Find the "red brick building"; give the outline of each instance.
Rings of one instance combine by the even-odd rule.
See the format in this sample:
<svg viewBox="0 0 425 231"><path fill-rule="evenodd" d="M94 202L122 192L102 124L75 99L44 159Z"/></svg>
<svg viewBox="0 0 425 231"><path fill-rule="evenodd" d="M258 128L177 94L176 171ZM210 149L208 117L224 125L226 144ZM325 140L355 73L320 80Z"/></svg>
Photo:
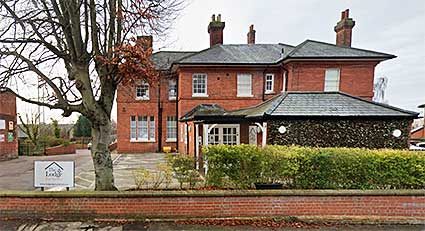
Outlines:
<svg viewBox="0 0 425 231"><path fill-rule="evenodd" d="M246 111L251 108L265 108L268 102L275 102L275 99L290 92L343 92L360 100L370 101L373 96L374 68L381 62L396 57L393 55L351 47L352 29L355 23L347 10L342 12L341 19L334 28L336 35L336 44L307 40L295 46L282 43L274 44L255 44L255 28L250 25L247 37L247 44L222 44L225 24L221 19L221 15L213 16L208 28L210 39L210 48L197 52L157 52L152 55L152 61L157 68L164 76L154 87L142 82L132 86L120 86L118 90L118 152L152 152L160 150L165 146L176 148L181 153L188 153L200 158L200 146L211 144L232 144L247 143L265 145L268 141L266 111L255 120L248 114L237 114L238 110ZM385 116L404 116L410 120L417 114L399 110L400 114L388 112ZM372 117L384 115L383 114L366 114Z"/></svg>
<svg viewBox="0 0 425 231"><path fill-rule="evenodd" d="M0 161L8 159L17 158L18 156L18 146L16 124L17 120L16 113L16 100L15 96L14 96L9 93L0 93Z"/></svg>

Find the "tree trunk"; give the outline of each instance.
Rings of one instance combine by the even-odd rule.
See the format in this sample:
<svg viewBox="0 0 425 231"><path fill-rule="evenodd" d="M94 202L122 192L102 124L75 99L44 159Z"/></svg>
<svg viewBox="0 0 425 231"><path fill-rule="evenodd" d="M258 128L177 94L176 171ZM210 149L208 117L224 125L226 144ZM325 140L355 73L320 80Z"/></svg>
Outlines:
<svg viewBox="0 0 425 231"><path fill-rule="evenodd" d="M106 125L102 125L98 126L96 125L92 125L92 145L91 152L95 173L95 191L114 191L118 189L114 186L113 166L111 156L109 149L109 145L111 140L110 136L111 130L111 123L108 121Z"/></svg>

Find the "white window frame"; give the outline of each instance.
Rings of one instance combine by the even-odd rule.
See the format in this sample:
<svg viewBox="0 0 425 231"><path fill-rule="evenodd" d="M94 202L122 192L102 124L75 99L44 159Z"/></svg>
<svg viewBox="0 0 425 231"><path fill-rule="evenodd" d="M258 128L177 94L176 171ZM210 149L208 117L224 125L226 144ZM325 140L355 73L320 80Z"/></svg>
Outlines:
<svg viewBox="0 0 425 231"><path fill-rule="evenodd" d="M149 100L149 95L150 87L148 83L143 82L143 83L136 85L136 100ZM146 95L144 96L138 96L138 92L139 88L146 88L145 91L146 91ZM143 91L143 89L140 90Z"/></svg>
<svg viewBox="0 0 425 231"><path fill-rule="evenodd" d="M138 115L131 115L130 118L130 142L155 142L155 137L156 133L155 126L155 121L154 116ZM146 136L142 136L144 132L146 132Z"/></svg>
<svg viewBox="0 0 425 231"><path fill-rule="evenodd" d="M326 92L339 91L340 83L340 69L338 68L329 68L325 69L325 74L324 87L324 91ZM329 86L327 83L331 81L331 80L326 79L331 77L328 73L332 72L330 71L336 71L337 73L337 77L336 84L335 88L334 86Z"/></svg>
<svg viewBox="0 0 425 231"><path fill-rule="evenodd" d="M252 92L252 74L246 73L238 73L237 76L237 97L253 97ZM246 78L249 77L249 93L247 92L240 92L243 90L240 85L242 78Z"/></svg>
<svg viewBox="0 0 425 231"><path fill-rule="evenodd" d="M194 73L192 76L192 97L208 97L208 75L205 73ZM195 78L200 78L198 77L203 77L205 79L204 88L204 93L195 93L195 87L194 82Z"/></svg>
<svg viewBox="0 0 425 231"><path fill-rule="evenodd" d="M282 92L285 92L287 87L287 71L285 71L283 72L282 85Z"/></svg>
<svg viewBox="0 0 425 231"><path fill-rule="evenodd" d="M130 140L137 140L137 123L136 116L132 115L131 117L130 115Z"/></svg>
<svg viewBox="0 0 425 231"><path fill-rule="evenodd" d="M267 73L265 76L265 93L268 94L274 93L274 74L272 73ZM271 84L270 89L268 89L267 84L269 81ZM271 80L268 80L268 77L271 77Z"/></svg>
<svg viewBox="0 0 425 231"><path fill-rule="evenodd" d="M217 128L218 130L218 134L215 134L219 136L218 144L223 144L223 139L224 141L223 134L223 129L226 128L236 128L236 145L239 145L240 143L240 125L238 124L218 124L220 125L215 125L211 130L210 132L214 130L213 129ZM211 134L209 132L208 135L208 139L209 139ZM208 124L211 125L208 127L211 127L212 124Z"/></svg>
<svg viewBox="0 0 425 231"><path fill-rule="evenodd" d="M176 142L177 140L177 121L176 116L167 116L166 123L166 142Z"/></svg>
<svg viewBox="0 0 425 231"><path fill-rule="evenodd" d="M169 91L168 89L169 100L176 100L177 94L177 85L176 80L172 79L173 80L169 80L169 89L168 87ZM173 86L174 88L174 95L171 94L172 88Z"/></svg>

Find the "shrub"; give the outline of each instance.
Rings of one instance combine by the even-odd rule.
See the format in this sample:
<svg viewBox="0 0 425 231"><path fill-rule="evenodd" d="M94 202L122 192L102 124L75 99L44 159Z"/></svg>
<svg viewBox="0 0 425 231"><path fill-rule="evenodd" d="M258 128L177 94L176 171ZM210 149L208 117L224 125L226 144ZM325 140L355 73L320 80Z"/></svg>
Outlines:
<svg viewBox="0 0 425 231"><path fill-rule="evenodd" d="M239 188L248 188L253 187L253 183L283 183L287 188L310 189L425 189L425 153L399 150L374 150L355 148L314 148L290 146L268 146L263 149L247 145L230 146L220 145L214 145L202 150L208 161L207 184L211 186L229 186Z"/></svg>
<svg viewBox="0 0 425 231"><path fill-rule="evenodd" d="M200 180L200 176L198 172L194 167L195 166L195 162L194 158L191 157L186 155L180 154L172 156L171 155L167 157L169 165L174 173L176 178L180 184L180 188L183 188L183 184L185 183L189 184L189 187L194 187Z"/></svg>
<svg viewBox="0 0 425 231"><path fill-rule="evenodd" d="M132 172L135 183L137 188L140 189L145 185L149 184L149 181L151 177L151 175L149 171L142 167L141 167Z"/></svg>
<svg viewBox="0 0 425 231"><path fill-rule="evenodd" d="M172 172L171 167L166 164L161 163L161 164L158 165L157 170L156 172L150 174L150 176L149 180L152 181L152 188L154 189L158 189L163 183L165 184L165 188L168 188L172 180Z"/></svg>
<svg viewBox="0 0 425 231"><path fill-rule="evenodd" d="M247 145L230 146L226 145L212 145L203 149L203 153L206 155L208 168L207 179L207 185L221 187L249 188L255 183L260 176L262 152L257 146ZM224 181L230 183L230 185L225 185Z"/></svg>

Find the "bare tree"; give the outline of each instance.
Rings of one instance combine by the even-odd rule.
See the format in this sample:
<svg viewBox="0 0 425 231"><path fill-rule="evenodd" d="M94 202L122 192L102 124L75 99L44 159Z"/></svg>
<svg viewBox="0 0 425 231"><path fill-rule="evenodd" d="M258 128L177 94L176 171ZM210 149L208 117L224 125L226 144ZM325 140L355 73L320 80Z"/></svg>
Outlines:
<svg viewBox="0 0 425 231"><path fill-rule="evenodd" d="M64 111L62 116L69 116L74 112L79 112L92 122L92 157L95 170L95 190L115 190L111 157L108 148L111 126L111 111L117 87L121 82L133 82L136 77L147 81L156 76L149 58L152 50L132 38L136 35L164 35L171 25L180 10L184 7L183 0L0 0L0 71L0 91L11 92L22 101ZM24 85L36 83L47 92L47 100L39 100L24 95L18 89ZM13 89L12 83L18 85Z"/></svg>
<svg viewBox="0 0 425 231"><path fill-rule="evenodd" d="M31 113L30 115L26 113L26 119L25 121L19 113L18 117L22 125L22 130L27 136L27 137L35 147L39 144L40 130L40 123L39 125L40 114L36 113Z"/></svg>

